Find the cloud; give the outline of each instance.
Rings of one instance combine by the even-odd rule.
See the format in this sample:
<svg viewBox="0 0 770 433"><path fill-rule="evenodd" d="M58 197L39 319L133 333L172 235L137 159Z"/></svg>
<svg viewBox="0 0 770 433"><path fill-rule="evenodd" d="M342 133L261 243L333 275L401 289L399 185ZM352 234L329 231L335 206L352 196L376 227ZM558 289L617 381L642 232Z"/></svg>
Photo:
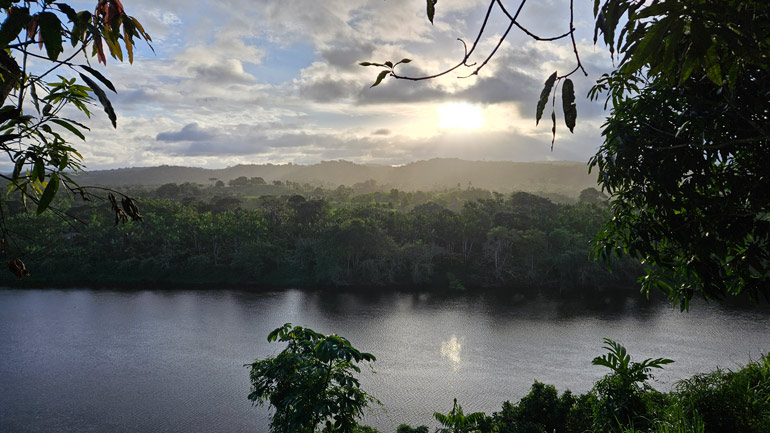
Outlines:
<svg viewBox="0 0 770 433"><path fill-rule="evenodd" d="M435 26L426 21L424 5L411 0L313 1L227 0L208 2L134 0L128 11L152 29L157 57L145 49L133 65L111 63L104 73L119 87L112 99L119 116L117 132L100 116L83 120L93 127L88 141L81 146L90 167L166 164L218 166L252 162L287 162L306 163L343 158L359 162L400 163L439 156L484 159L540 160L545 159L588 159L600 141L599 126L604 113L600 104L580 98L609 63L606 51L592 46L591 8L576 9L581 38L578 47L590 79L573 76L578 97L578 126L573 136L559 123L555 152L550 153L550 124L534 128L534 107L545 78L555 70L567 71L574 67L574 54L570 43L535 42L517 30L476 77L457 79L474 71L463 67L438 79L415 82L387 78L380 86L370 88L379 70L357 66L359 61L414 60L398 67L401 74L429 75L457 64L464 51L455 38L461 37L471 43L488 4L479 0L460 0L438 5ZM484 124L486 129L464 133L436 129L435 106L452 101L465 101L499 113ZM564 13L555 2L527 5L522 12L534 30L549 35L560 27ZM471 60L481 63L496 44L506 22L497 11Z"/></svg>
<svg viewBox="0 0 770 433"><path fill-rule="evenodd" d="M188 141L196 142L203 141L209 141L216 138L217 134L203 129L196 123L191 123L184 126L180 131L172 132L162 132L156 135L156 140L159 141L173 142Z"/></svg>

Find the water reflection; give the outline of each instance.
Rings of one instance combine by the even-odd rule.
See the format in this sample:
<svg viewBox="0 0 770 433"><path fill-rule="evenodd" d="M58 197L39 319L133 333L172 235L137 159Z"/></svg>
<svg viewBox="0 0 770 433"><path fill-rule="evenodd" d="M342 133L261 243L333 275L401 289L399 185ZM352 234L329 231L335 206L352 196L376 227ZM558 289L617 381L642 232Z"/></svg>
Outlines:
<svg viewBox="0 0 770 433"><path fill-rule="evenodd" d="M464 338L458 339L456 335L452 334L449 340L443 341L442 340L440 352L443 357L449 359L452 363L452 367L454 371L458 371L460 367L461 360L460 355Z"/></svg>

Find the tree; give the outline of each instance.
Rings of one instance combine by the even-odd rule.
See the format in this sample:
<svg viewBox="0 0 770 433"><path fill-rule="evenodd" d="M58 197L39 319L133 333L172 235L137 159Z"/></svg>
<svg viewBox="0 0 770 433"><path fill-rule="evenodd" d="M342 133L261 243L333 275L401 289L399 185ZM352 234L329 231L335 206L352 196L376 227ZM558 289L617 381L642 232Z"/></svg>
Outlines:
<svg viewBox="0 0 770 433"><path fill-rule="evenodd" d="M437 433L471 433L479 431L479 424L485 419L485 414L481 412L477 412L466 415L463 412L462 406L457 404L457 400L455 397L452 410L446 415L438 412L434 413L434 418L444 427L436 430Z"/></svg>
<svg viewBox="0 0 770 433"><path fill-rule="evenodd" d="M595 426L601 431L616 431L619 423L623 425L635 425L640 428L639 422L649 422L644 402L641 395L645 382L652 377L650 373L653 369L662 369L664 365L673 363L673 360L664 358L648 359L638 363L631 361L631 357L622 345L608 338L604 338L605 348L609 353L593 359L592 364L611 368L612 372L596 383L595 388L599 396L599 400L594 410Z"/></svg>
<svg viewBox="0 0 770 433"><path fill-rule="evenodd" d="M245 366L250 367L251 391L247 398L260 406L266 401L274 408L270 425L272 433L314 433L319 425L325 433L337 432L350 433L357 424L356 419L363 415L363 410L375 399L360 388L360 384L353 374L361 372L357 364L364 361L372 363L376 359L372 354L361 352L353 347L347 339L336 335L324 335L309 329L287 323L271 332L267 338L268 342L278 341L287 343L287 347L277 356L256 361Z"/></svg>
<svg viewBox="0 0 770 433"><path fill-rule="evenodd" d="M599 184L609 195L613 218L608 221L596 244L597 255L609 262L613 253L628 254L643 261L647 266L642 285L644 293L656 288L668 295L672 303L686 309L695 293L709 299L742 294L770 299L770 178L766 175L770 157L770 130L767 126L770 110L770 5L763 0L594 0L595 29L594 43L601 37L615 63L614 71L600 76L588 96L595 99L606 93L605 109L611 102L610 114L603 128L604 142L588 166L598 171ZM568 32L548 39L534 34L517 21L526 0L517 0L516 13L510 13L501 0L490 0L485 19L471 47L461 40L465 50L461 62L448 70L424 77L409 77L398 74L397 67L412 60L360 63L381 68L373 87L389 76L397 79L420 80L431 79L468 66L474 76L489 62L514 25L536 40L571 39L577 67L566 75L549 75L536 106L536 122L540 121L549 99L561 82L564 120L571 131L575 123L574 88L568 77L582 68L574 36L573 4L570 0L570 20ZM509 27L483 62L477 65L468 63L496 6L509 20ZM437 1L427 1L427 18L433 23ZM553 109L551 115L555 138L556 118Z"/></svg>
<svg viewBox="0 0 770 433"><path fill-rule="evenodd" d="M89 56L106 65L106 52L121 62L124 58L124 47L128 62L132 63L136 40L151 41L137 19L126 14L120 0L98 0L94 12L76 11L67 3L55 0L26 1L20 4L19 0L2 0L0 10L5 15L0 29L0 147L14 167L10 175L0 175L10 186L10 191L18 193L26 208L28 200L34 203L39 214L48 208L62 186L72 193L87 199L88 191L76 183L71 176L82 169L81 155L70 142L70 136L86 140L87 126L69 117L76 109L90 118L89 106L97 98L114 126L118 125L116 115L102 85L114 92L116 87L89 63ZM110 200L117 219L141 219L134 200L124 195L119 203L112 194ZM3 245L10 234L0 211ZM84 63L74 63L80 57Z"/></svg>
<svg viewBox="0 0 770 433"><path fill-rule="evenodd" d="M643 290L660 289L684 310L696 292L708 299L744 293L755 299L770 296L770 178L766 175L770 162L770 58L770 3L763 1L661 1L648 5L618 0L606 3L598 13L597 28L621 60L614 72L600 78L591 95L606 91L614 104L603 130L605 141L589 165L598 170L600 184L612 195L610 203L614 218L607 222L596 249L603 258L614 252L626 252L646 263L646 275L642 282ZM620 16L625 14L629 21L621 25ZM615 39L616 27L622 31Z"/></svg>

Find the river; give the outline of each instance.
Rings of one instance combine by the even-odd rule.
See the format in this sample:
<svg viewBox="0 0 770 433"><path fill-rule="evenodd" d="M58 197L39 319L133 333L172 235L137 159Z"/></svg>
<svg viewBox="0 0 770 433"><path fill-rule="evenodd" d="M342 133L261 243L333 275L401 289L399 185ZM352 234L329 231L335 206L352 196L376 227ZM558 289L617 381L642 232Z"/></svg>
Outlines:
<svg viewBox="0 0 770 433"><path fill-rule="evenodd" d="M0 432L268 432L268 408L252 407L246 397L249 391L248 370L243 366L254 359L277 354L282 347L265 342L268 332L286 322L308 326L317 331L345 336L355 347L378 356L373 371L363 369L361 385L383 403L370 409L364 421L386 433L393 433L399 423L434 425L431 413L450 411L455 396L467 412L499 410L503 400L516 401L527 393L534 380L554 384L561 391L584 392L608 370L590 364L593 357L602 354L603 336L625 344L634 358L667 357L677 361L656 375L655 388L670 389L678 379L717 368L734 369L770 350L770 311L696 302L690 312L681 313L662 302L647 301L640 297L608 296L550 300L538 294L452 294L387 292L374 294L290 290L261 292L229 290L38 290L0 289Z"/></svg>

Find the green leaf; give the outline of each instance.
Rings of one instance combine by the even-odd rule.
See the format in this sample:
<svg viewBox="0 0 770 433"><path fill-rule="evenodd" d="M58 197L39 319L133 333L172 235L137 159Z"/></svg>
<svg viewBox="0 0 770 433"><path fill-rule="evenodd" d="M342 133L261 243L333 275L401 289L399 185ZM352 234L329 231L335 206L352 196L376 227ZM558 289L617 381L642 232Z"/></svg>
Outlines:
<svg viewBox="0 0 770 433"><path fill-rule="evenodd" d="M719 57L716 51L716 43L712 43L709 47L706 52L706 57L708 64L706 71L707 75L712 82L719 86L723 85L722 84L722 78L721 67L719 61Z"/></svg>
<svg viewBox="0 0 770 433"><path fill-rule="evenodd" d="M61 22L55 14L50 12L43 12L38 15L38 24L40 29L40 33L44 43L48 57L52 60L56 60L61 52L63 51L62 44Z"/></svg>
<svg viewBox="0 0 770 433"><path fill-rule="evenodd" d="M25 163L25 158L22 157L16 161L14 169L12 174L12 178L10 178L14 181L17 180Z"/></svg>
<svg viewBox="0 0 770 433"><path fill-rule="evenodd" d="M438 0L427 0L427 16L432 25L434 21L435 10L435 6Z"/></svg>
<svg viewBox="0 0 770 433"><path fill-rule="evenodd" d="M391 61L387 61L384 63L387 67L392 69L394 65L393 64Z"/></svg>
<svg viewBox="0 0 770 433"><path fill-rule="evenodd" d="M33 170L30 176L33 181L36 179L42 182L45 180L45 162L41 159L37 159L33 165Z"/></svg>
<svg viewBox="0 0 770 433"><path fill-rule="evenodd" d="M573 82L569 79L565 79L562 89L562 94L563 110L565 118L565 123L571 133L574 133L574 128L576 124L577 111L575 101L575 95Z"/></svg>
<svg viewBox="0 0 770 433"><path fill-rule="evenodd" d="M376 80L373 85L370 86L370 88L374 87L380 84L385 77L391 72L387 70L384 70L379 73Z"/></svg>
<svg viewBox="0 0 770 433"><path fill-rule="evenodd" d="M412 60L408 58L405 58L400 61L397 63L402 63L407 64L405 63L410 63Z"/></svg>
<svg viewBox="0 0 770 433"><path fill-rule="evenodd" d="M117 118L114 110L111 104L104 91L92 80L87 76L82 73L79 73L80 76L97 96L104 109L108 116L114 128L116 128L116 122Z"/></svg>
<svg viewBox="0 0 770 433"><path fill-rule="evenodd" d="M117 93L115 88L113 84L106 77L96 70L88 66L84 65L80 65L80 67L88 72L115 93Z"/></svg>
<svg viewBox="0 0 770 433"><path fill-rule="evenodd" d="M58 169L61 171L65 170L69 162L69 154L65 152L59 164Z"/></svg>
<svg viewBox="0 0 770 433"><path fill-rule="evenodd" d="M538 125L543 113L544 109L549 97L557 76L557 72L556 71L545 81L545 85L541 93L539 100L537 104L536 119L536 125Z"/></svg>
<svg viewBox="0 0 770 433"><path fill-rule="evenodd" d="M7 10L8 14L6 18L0 26L0 47L5 47L18 36L22 29L26 26L30 19L29 10L28 8L12 7Z"/></svg>
<svg viewBox="0 0 770 433"><path fill-rule="evenodd" d="M83 133L74 126L67 122L63 120L59 119L51 119L51 122L55 123L63 127L71 132L80 138L85 141L85 137Z"/></svg>
<svg viewBox="0 0 770 433"><path fill-rule="evenodd" d="M44 210L45 211L55 196L58 191L59 185L59 178L56 173L52 173L50 177L49 181L41 197L37 207L37 214L41 214Z"/></svg>

